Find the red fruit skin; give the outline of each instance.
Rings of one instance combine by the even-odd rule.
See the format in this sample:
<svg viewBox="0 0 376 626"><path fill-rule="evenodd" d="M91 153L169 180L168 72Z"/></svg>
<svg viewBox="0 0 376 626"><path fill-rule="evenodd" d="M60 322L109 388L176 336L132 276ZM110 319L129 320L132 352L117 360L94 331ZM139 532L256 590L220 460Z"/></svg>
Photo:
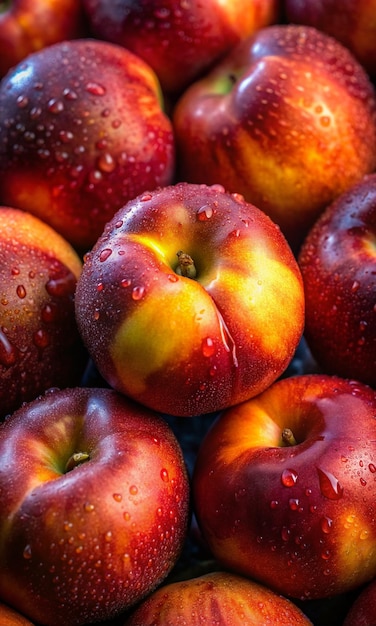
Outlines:
<svg viewBox="0 0 376 626"><path fill-rule="evenodd" d="M171 182L174 174L175 160L172 124L163 111L159 84L151 68L129 51L113 44L87 39L57 43L33 54L9 72L0 85L0 202L30 211L51 225L76 247L84 251L91 247L102 232L105 224L125 202L147 188L152 188Z"/></svg>
<svg viewBox="0 0 376 626"><path fill-rule="evenodd" d="M366 586L360 593L350 608L350 609L346 616L343 626L371 626L375 623L376 609L376 578Z"/></svg>
<svg viewBox="0 0 376 626"><path fill-rule="evenodd" d="M264 389L286 369L292 358L302 335L304 323L304 301L301 279L296 260L278 227L261 211L236 195L226 194L223 188L181 183L139 196L119 210L86 258L75 298L77 324L86 347L103 377L113 388L156 410L174 415L192 416L213 412L246 399ZM178 250L182 250L193 258L197 269L196 279L177 275Z"/></svg>
<svg viewBox="0 0 376 626"><path fill-rule="evenodd" d="M163 419L108 389L73 388L60 391L52 391L15 412L0 428L0 494L2 505L0 512L0 598L39 624L46 626L76 626L112 618L137 602L161 583L177 560L186 535L189 501L189 484L181 449L171 430ZM89 459L75 466L70 465L73 453L88 453Z"/></svg>
<svg viewBox="0 0 376 626"><path fill-rule="evenodd" d="M278 0L208 0L204 1L194 0L186 3L175 0L165 0L162 8L159 0L141 0L136 3L130 3L125 0L111 4L106 0L82 0L91 27L96 37L110 41L131 50L146 61L155 71L165 92L172 94L180 93L195 79L204 73L237 43L260 28L276 21L279 13Z"/></svg>
<svg viewBox="0 0 376 626"><path fill-rule="evenodd" d="M278 24L261 29L241 43L207 74L188 88L178 101L173 113L180 179L196 183L221 183L228 191L241 193L247 200L266 212L281 228L294 250L298 251L307 232L324 208L339 195L376 168L376 92L364 69L339 42L317 30L306 26Z"/></svg>
<svg viewBox="0 0 376 626"><path fill-rule="evenodd" d="M201 444L193 476L193 504L199 525L213 555L222 566L258 581L286 596L303 600L329 598L360 587L376 576L376 506L374 496L376 464L375 422L376 394L370 387L335 377L320 375L301 375L280 380L254 399L223 412ZM296 445L282 445L282 430L290 427L296 439Z"/></svg>
<svg viewBox="0 0 376 626"><path fill-rule="evenodd" d="M357 379L375 387L376 383L376 250L375 246L376 232L376 175L372 174L363 179L329 206L308 234L298 257L304 284L306 308L305 315L305 336L312 353L323 371L345 377Z"/></svg>
<svg viewBox="0 0 376 626"><path fill-rule="evenodd" d="M8 207L0 207L0 419L17 409L23 402L31 400L48 388L56 386L62 387L79 384L88 357L78 332L75 315L74 298L77 280L82 268L82 261L70 244L48 225L29 213Z"/></svg>
<svg viewBox="0 0 376 626"><path fill-rule="evenodd" d="M376 0L347 0L341 3L340 12L337 0L284 0L284 7L285 18L290 22L310 25L334 37L350 50L364 67L371 77L376 78Z"/></svg>
<svg viewBox="0 0 376 626"><path fill-rule="evenodd" d="M14 66L23 60L27 55L57 42L82 36L86 30L86 20L81 3L76 0L14 0L7 2L3 2L0 11L0 76L2 77Z"/></svg>
<svg viewBox="0 0 376 626"><path fill-rule="evenodd" d="M175 626L180 623L189 626L211 624L218 626L259 626L263 624L273 624L273 626L311 626L311 621L292 602L251 580L226 572L218 571L190 579L163 586L148 597L125 622L125 626Z"/></svg>

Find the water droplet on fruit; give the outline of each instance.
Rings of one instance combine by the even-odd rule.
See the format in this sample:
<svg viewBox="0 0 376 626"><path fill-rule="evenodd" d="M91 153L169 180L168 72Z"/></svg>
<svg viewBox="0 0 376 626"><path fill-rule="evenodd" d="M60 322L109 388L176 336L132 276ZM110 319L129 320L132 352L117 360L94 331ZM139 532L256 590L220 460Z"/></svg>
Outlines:
<svg viewBox="0 0 376 626"><path fill-rule="evenodd" d="M84 505L84 509L86 512L90 512L94 511L94 505L88 502L87 501Z"/></svg>
<svg viewBox="0 0 376 626"><path fill-rule="evenodd" d="M112 539L112 531L107 531L105 534L105 542L109 543Z"/></svg>
<svg viewBox="0 0 376 626"><path fill-rule="evenodd" d="M369 470L371 473L375 473L376 471L376 466L372 463L371 462L368 466Z"/></svg>
<svg viewBox="0 0 376 626"><path fill-rule="evenodd" d="M167 469L163 468L162 467L160 474L161 478L163 482L168 482L169 480L169 475Z"/></svg>
<svg viewBox="0 0 376 626"><path fill-rule="evenodd" d="M24 108L28 106L29 101L28 97L22 94L18 96L16 101L17 105L20 108Z"/></svg>
<svg viewBox="0 0 376 626"><path fill-rule="evenodd" d="M351 290L354 294L355 293L359 290L360 284L359 282L355 280L352 285Z"/></svg>
<svg viewBox="0 0 376 626"><path fill-rule="evenodd" d="M360 480L360 484L363 486L366 486L367 485L367 481L363 478L361 476Z"/></svg>
<svg viewBox="0 0 376 626"><path fill-rule="evenodd" d="M130 286L131 284L131 280L129 279L122 279L120 283L121 287L126 288Z"/></svg>
<svg viewBox="0 0 376 626"><path fill-rule="evenodd" d="M106 248L102 250L99 256L100 263L105 261L110 257L112 253L112 249L108 248Z"/></svg>
<svg viewBox="0 0 376 626"><path fill-rule="evenodd" d="M30 544L27 544L24 549L23 552L23 558L30 560L32 557L32 550Z"/></svg>
<svg viewBox="0 0 376 626"><path fill-rule="evenodd" d="M281 532L281 536L282 540L286 542L289 540L291 533L291 531L285 526L283 526Z"/></svg>
<svg viewBox="0 0 376 626"><path fill-rule="evenodd" d="M369 536L369 531L367 529L363 529L360 533L359 538L362 540L364 540L368 538Z"/></svg>
<svg viewBox="0 0 376 626"><path fill-rule="evenodd" d="M68 296L74 293L75 288L76 284L76 279L73 273L68 272L64 275L59 278L53 278L49 279L45 286L47 292L50 296L57 297L61 297Z"/></svg>
<svg viewBox="0 0 376 626"><path fill-rule="evenodd" d="M343 488L336 477L332 473L328 471L317 468L317 471L319 479L320 490L323 496L329 499L334 500L338 500L342 498L343 494Z"/></svg>
<svg viewBox="0 0 376 626"><path fill-rule="evenodd" d="M178 282L179 278L176 274L168 274L167 277L169 281L173 283Z"/></svg>
<svg viewBox="0 0 376 626"><path fill-rule="evenodd" d="M206 221L212 218L214 214L214 212L213 208L207 205L203 206L197 210L197 219L200 221Z"/></svg>
<svg viewBox="0 0 376 626"><path fill-rule="evenodd" d="M131 485L129 489L129 493L134 496L137 495L138 491L138 489L136 485Z"/></svg>
<svg viewBox="0 0 376 626"><path fill-rule="evenodd" d="M152 199L152 194L148 193L146 194L145 194L141 197L140 201L143 202L144 202L148 201Z"/></svg>
<svg viewBox="0 0 376 626"><path fill-rule="evenodd" d="M110 173L114 171L115 170L116 164L112 156L108 153L105 153L99 157L97 161L98 168L103 172L106 173Z"/></svg>
<svg viewBox="0 0 376 626"><path fill-rule="evenodd" d="M130 512L125 511L123 514L123 519L127 522L129 521L131 517L129 513Z"/></svg>
<svg viewBox="0 0 376 626"><path fill-rule="evenodd" d="M17 356L18 352L16 348L8 338L1 328L0 331L0 364L5 367L9 367L13 365L17 360Z"/></svg>
<svg viewBox="0 0 376 626"><path fill-rule="evenodd" d="M324 550L321 554L321 558L325 560L329 560L331 556L330 550Z"/></svg>
<svg viewBox="0 0 376 626"><path fill-rule="evenodd" d="M98 83L94 82L90 82L86 84L85 88L87 92L93 95L99 96L103 96L106 92L106 88L102 85Z"/></svg>
<svg viewBox="0 0 376 626"><path fill-rule="evenodd" d="M33 341L35 345L39 348L46 348L50 343L50 337L48 332L43 329L40 329L34 333L33 336Z"/></svg>
<svg viewBox="0 0 376 626"><path fill-rule="evenodd" d="M22 299L24 299L26 296L26 291L25 287L21 284L17 286L16 291L18 297Z"/></svg>
<svg viewBox="0 0 376 626"><path fill-rule="evenodd" d="M299 499L295 498L291 498L289 501L289 506L290 510L295 511L299 510L300 506Z"/></svg>
<svg viewBox="0 0 376 626"><path fill-rule="evenodd" d="M204 339L203 339L201 347L202 352L203 356L208 358L212 356L213 356L214 352L215 352L215 348L213 340L209 337L208 337Z"/></svg>
<svg viewBox="0 0 376 626"><path fill-rule="evenodd" d="M284 469L281 475L281 481L283 486L287 487L291 487L296 484L296 483L298 479L298 475L296 471L292 469Z"/></svg>
<svg viewBox="0 0 376 626"><path fill-rule="evenodd" d="M270 503L270 508L272 509L276 509L279 505L279 501L277 500L272 500Z"/></svg>
<svg viewBox="0 0 376 626"><path fill-rule="evenodd" d="M332 528L333 524L333 520L330 518L326 516L322 518L320 524L322 532L326 534L329 534Z"/></svg>
<svg viewBox="0 0 376 626"><path fill-rule="evenodd" d="M134 301L138 301L141 300L144 295L145 291L145 288L142 286L135 286L132 290L132 298Z"/></svg>
<svg viewBox="0 0 376 626"><path fill-rule="evenodd" d="M118 501L118 503L122 501L122 495L119 493L115 493L113 494L113 498L117 503Z"/></svg>
<svg viewBox="0 0 376 626"><path fill-rule="evenodd" d="M50 113L57 114L61 113L64 109L64 105L62 101L61 101L57 99L54 98L50 99L47 105L48 110Z"/></svg>

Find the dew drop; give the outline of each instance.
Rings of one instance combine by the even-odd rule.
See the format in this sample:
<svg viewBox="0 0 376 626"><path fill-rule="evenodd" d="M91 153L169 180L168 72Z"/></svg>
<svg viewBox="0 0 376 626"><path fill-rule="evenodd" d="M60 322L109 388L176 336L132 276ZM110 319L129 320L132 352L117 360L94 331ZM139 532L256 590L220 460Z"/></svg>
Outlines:
<svg viewBox="0 0 376 626"><path fill-rule="evenodd" d="M124 278L126 279L122 279L120 283L121 287L126 288L130 286L131 285L131 281L132 280Z"/></svg>
<svg viewBox="0 0 376 626"><path fill-rule="evenodd" d="M94 511L94 505L88 502L87 501L84 505L84 509L86 512L90 512Z"/></svg>
<svg viewBox="0 0 376 626"><path fill-rule="evenodd" d="M107 531L105 534L105 542L109 543L110 541L111 543L112 537L112 531Z"/></svg>
<svg viewBox="0 0 376 626"><path fill-rule="evenodd" d="M300 507L299 500L300 499L292 498L289 501L289 506L290 510L295 511L299 510L299 505Z"/></svg>
<svg viewBox="0 0 376 626"><path fill-rule="evenodd" d="M102 250L99 256L100 263L105 261L110 257L112 253L112 249L108 248L106 248Z"/></svg>
<svg viewBox="0 0 376 626"><path fill-rule="evenodd" d="M138 491L138 489L136 485L131 485L129 489L130 494L134 496L137 495Z"/></svg>
<svg viewBox="0 0 376 626"><path fill-rule="evenodd" d="M324 560L329 560L331 556L331 554L329 550L324 550L321 554L321 558Z"/></svg>
<svg viewBox="0 0 376 626"><path fill-rule="evenodd" d="M123 514L123 519L127 522L129 521L131 517L129 513L130 512L125 511Z"/></svg>
<svg viewBox="0 0 376 626"><path fill-rule="evenodd" d="M86 91L92 95L101 96L105 95L106 91L106 88L102 85L96 82L88 82L85 87Z"/></svg>
<svg viewBox="0 0 376 626"><path fill-rule="evenodd" d="M143 202L150 201L152 198L152 194L148 193L146 194L145 194L141 197L140 201Z"/></svg>
<svg viewBox="0 0 376 626"><path fill-rule="evenodd" d="M368 466L369 470L371 473L375 473L376 471L376 466L372 463L371 462Z"/></svg>
<svg viewBox="0 0 376 626"><path fill-rule="evenodd" d="M163 482L168 482L169 480L169 475L167 469L163 468L164 469L161 469L160 475Z"/></svg>
<svg viewBox="0 0 376 626"><path fill-rule="evenodd" d="M17 350L15 348L1 328L0 330L0 364L5 367L9 367L13 365L17 360Z"/></svg>
<svg viewBox="0 0 376 626"><path fill-rule="evenodd" d="M50 99L47 105L48 111L54 114L58 114L62 112L64 109L64 105L62 101L61 101L57 99L54 98Z"/></svg>
<svg viewBox="0 0 376 626"><path fill-rule="evenodd" d="M117 503L118 501L118 503L122 501L122 495L119 493L115 493L113 494L113 498Z"/></svg>
<svg viewBox="0 0 376 626"><path fill-rule="evenodd" d="M213 356L214 352L215 352L215 348L213 340L209 337L208 337L204 339L203 339L201 347L202 352L203 356L208 358L212 356Z"/></svg>
<svg viewBox="0 0 376 626"><path fill-rule="evenodd" d="M76 279L73 273L69 272L67 274L59 278L53 278L49 279L45 286L47 292L50 296L57 297L62 297L71 295L74 292L76 284Z"/></svg>
<svg viewBox="0 0 376 626"><path fill-rule="evenodd" d="M178 282L179 278L178 275L174 274L168 274L167 277L169 281L173 283Z"/></svg>
<svg viewBox="0 0 376 626"><path fill-rule="evenodd" d="M366 486L367 485L367 481L363 478L360 478L360 483L362 486Z"/></svg>
<svg viewBox="0 0 376 626"><path fill-rule="evenodd" d="M17 286L16 291L17 295L20 299L24 299L26 296L26 291L25 287L21 284Z"/></svg>
<svg viewBox="0 0 376 626"><path fill-rule="evenodd" d="M132 290L132 298L134 301L138 301L141 300L144 295L145 291L145 288L142 286L135 286Z"/></svg>
<svg viewBox="0 0 376 626"><path fill-rule="evenodd" d="M367 529L363 529L360 533L359 538L362 540L364 540L368 538L369 536L369 531Z"/></svg>
<svg viewBox="0 0 376 626"><path fill-rule="evenodd" d="M32 552L30 544L27 544L24 549L23 552L23 558L27 559L25 560L30 560L32 557Z"/></svg>
<svg viewBox="0 0 376 626"><path fill-rule="evenodd" d="M98 167L102 172L106 173L110 173L114 171L116 166L116 164L113 158L109 153L105 153L98 158L97 163Z"/></svg>
<svg viewBox="0 0 376 626"><path fill-rule="evenodd" d="M46 348L50 343L50 337L48 332L43 329L40 329L34 333L33 336L33 341L35 345L39 348Z"/></svg>
<svg viewBox="0 0 376 626"><path fill-rule="evenodd" d="M270 503L270 508L272 509L276 509L279 505L279 501L277 500L272 500Z"/></svg>
<svg viewBox="0 0 376 626"><path fill-rule="evenodd" d="M214 212L213 208L207 205L203 206L197 210L197 219L200 221L206 221L212 218L214 214Z"/></svg>
<svg viewBox="0 0 376 626"><path fill-rule="evenodd" d="M289 540L291 533L291 531L285 526L283 526L281 532L281 536L282 540L286 542Z"/></svg>
<svg viewBox="0 0 376 626"><path fill-rule="evenodd" d="M320 490L323 496L329 499L334 500L338 500L342 498L343 494L343 488L336 477L332 473L328 471L317 468L317 471L319 479Z"/></svg>
<svg viewBox="0 0 376 626"><path fill-rule="evenodd" d="M296 484L296 483L298 479L298 475L296 471L292 469L284 469L281 475L281 481L283 486L287 487L291 487Z"/></svg>
<svg viewBox="0 0 376 626"><path fill-rule="evenodd" d="M322 532L326 534L329 534L332 528L333 524L333 520L330 518L326 516L321 519L320 524Z"/></svg>

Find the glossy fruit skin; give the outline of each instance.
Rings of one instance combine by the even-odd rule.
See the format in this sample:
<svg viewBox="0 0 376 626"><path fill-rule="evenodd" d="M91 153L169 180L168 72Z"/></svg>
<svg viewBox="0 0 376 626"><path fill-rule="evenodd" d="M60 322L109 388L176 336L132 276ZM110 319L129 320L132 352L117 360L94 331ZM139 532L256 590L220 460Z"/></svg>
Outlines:
<svg viewBox="0 0 376 626"><path fill-rule="evenodd" d="M334 37L350 50L364 67L371 77L376 78L376 22L375 18L376 0L347 0L341 4L340 17L338 2L334 0L284 0L284 10L286 21L313 26Z"/></svg>
<svg viewBox="0 0 376 626"><path fill-rule="evenodd" d="M362 589L359 595L353 603L346 616L343 626L372 626L376 613L376 579L372 581Z"/></svg>
<svg viewBox="0 0 376 626"><path fill-rule="evenodd" d="M173 114L173 121L176 138L180 180L197 183L221 183L229 192L237 192L266 212L281 228L294 250L298 250L307 231L328 203L376 167L376 104L375 89L363 68L341 44L323 33L306 26L278 24L261 29L241 43L206 75L188 88L178 101Z"/></svg>
<svg viewBox="0 0 376 626"><path fill-rule="evenodd" d="M273 626L310 626L311 622L292 602L251 580L227 572L217 571L194 578L163 586L146 599L126 621L125 626L175 626L180 623L189 626L211 624L218 626L259 626L263 624L273 624Z"/></svg>
<svg viewBox="0 0 376 626"><path fill-rule="evenodd" d="M23 60L30 54L47 46L63 40L76 38L83 35L85 31L85 17L81 3L76 0L9 0L1 3L0 12L0 77L4 76L11 68Z"/></svg>
<svg viewBox="0 0 376 626"><path fill-rule="evenodd" d="M0 207L0 420L18 408L23 402L31 400L50 387L78 385L88 358L78 331L75 317L74 298L77 280L82 270L82 261L70 244L49 226L29 213L8 207Z"/></svg>
<svg viewBox="0 0 376 626"><path fill-rule="evenodd" d="M306 303L305 337L315 358L324 372L360 380L372 386L376 386L376 265L375 241L376 233L376 175L372 174L363 179L329 206L308 234L299 255L299 264L303 275Z"/></svg>
<svg viewBox="0 0 376 626"><path fill-rule="evenodd" d="M86 257L75 297L77 323L86 347L103 378L115 389L160 412L182 416L192 416L216 411L254 395L267 386L283 372L292 358L303 332L304 318L304 300L297 262L279 229L265 214L236 195L226 194L222 187L181 183L139 196L117 212L94 247ZM178 254L181 249L195 260L197 272L196 279L178 275Z"/></svg>
<svg viewBox="0 0 376 626"><path fill-rule="evenodd" d="M85 252L96 240L102 232L105 224L125 202L147 188L152 188L171 182L175 166L174 143L171 123L163 111L159 84L152 70L140 59L125 49L115 45L90 39L78 39L56 44L31 55L8 74L0 85L0 198L2 203L28 210L50 224L78 249Z"/></svg>
<svg viewBox="0 0 376 626"><path fill-rule="evenodd" d="M0 429L0 494L2 505L0 513L0 598L42 625L80 625L111 618L131 606L156 587L168 573L177 559L185 537L189 502L189 485L181 450L171 430L159 416L133 404L107 388L74 388L50 392L14 413ZM69 465L75 452L87 453L90 457L79 465Z"/></svg>
<svg viewBox="0 0 376 626"><path fill-rule="evenodd" d="M327 598L355 589L376 576L375 539L376 535L374 487L376 466L375 421L376 395L374 390L357 382L318 374L290 377L277 382L256 398L223 412L202 443L193 475L193 504L200 527L214 556L224 567L252 578L287 596L303 600ZM290 427L298 444L282 446L282 430Z"/></svg>
<svg viewBox="0 0 376 626"><path fill-rule="evenodd" d="M278 0L207 0L203 2L199 0L192 0L186 3L175 0L165 0L162 8L159 0L140 0L136 3L123 0L111 4L106 0L82 0L93 32L96 37L124 46L145 60L155 71L165 92L174 95L183 91L192 81L205 72L237 43L260 28L276 21L279 13Z"/></svg>

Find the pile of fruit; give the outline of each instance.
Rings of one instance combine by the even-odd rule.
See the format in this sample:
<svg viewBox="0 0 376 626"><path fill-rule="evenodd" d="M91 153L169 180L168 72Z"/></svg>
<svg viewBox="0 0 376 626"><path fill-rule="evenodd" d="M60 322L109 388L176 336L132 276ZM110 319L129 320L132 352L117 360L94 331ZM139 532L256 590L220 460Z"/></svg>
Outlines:
<svg viewBox="0 0 376 626"><path fill-rule="evenodd" d="M5 626L181 626L376 626L376 0L348 0L338 12L337 0L116 0L15 0L0 4L0 623Z"/></svg>

